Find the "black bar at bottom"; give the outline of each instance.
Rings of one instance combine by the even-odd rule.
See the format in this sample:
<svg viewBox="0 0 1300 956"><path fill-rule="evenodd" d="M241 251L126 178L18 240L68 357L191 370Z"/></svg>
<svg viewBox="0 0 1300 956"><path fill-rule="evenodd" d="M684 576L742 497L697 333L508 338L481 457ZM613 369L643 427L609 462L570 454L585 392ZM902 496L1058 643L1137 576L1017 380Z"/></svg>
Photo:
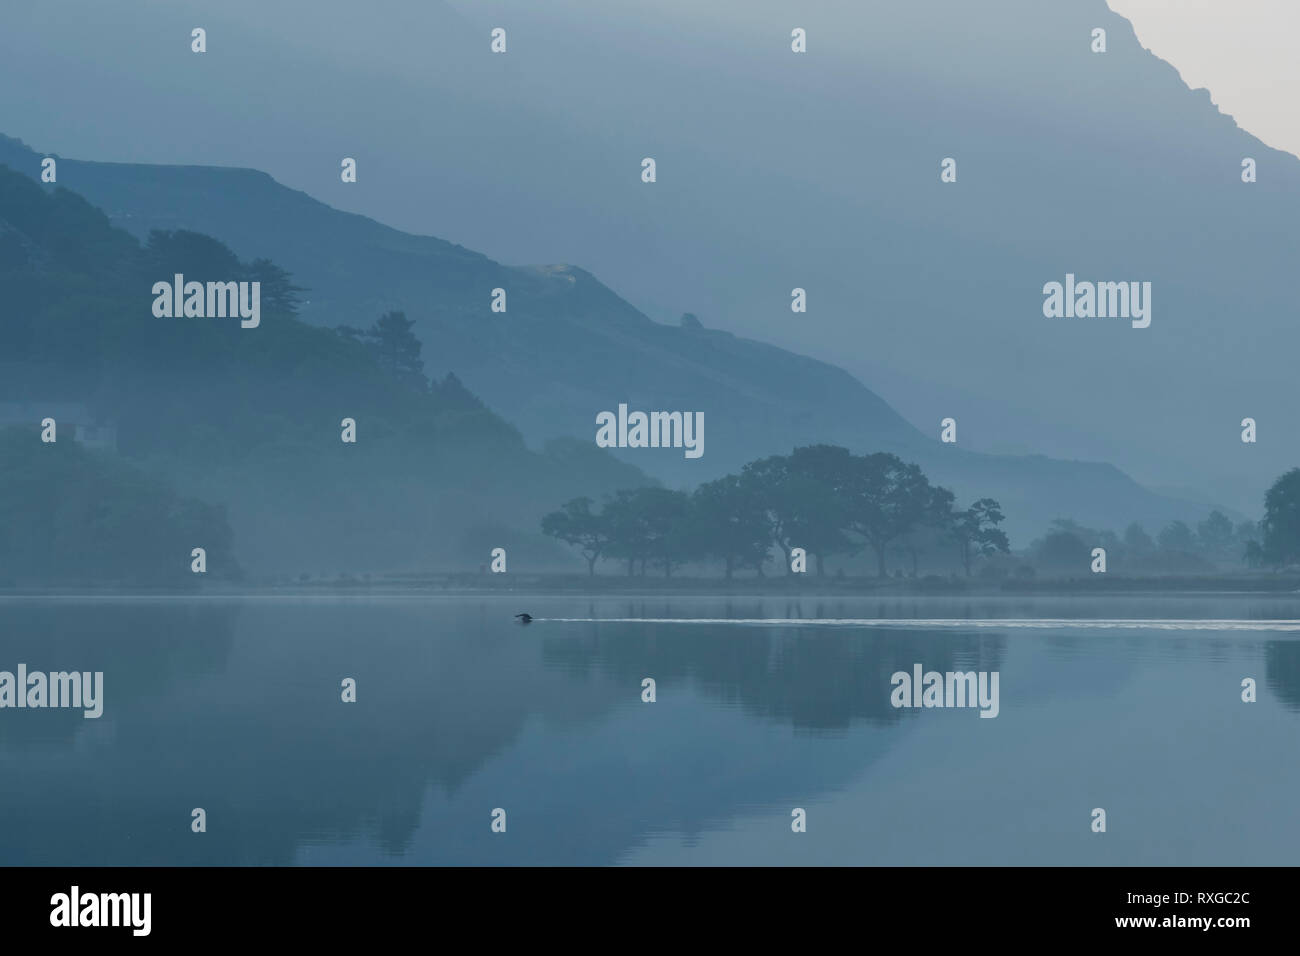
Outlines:
<svg viewBox="0 0 1300 956"><path fill-rule="evenodd" d="M1294 870L1283 868L619 869L465 868L12 868L0 870L0 930L6 943L39 936L49 940L149 939L186 943L285 941L334 944L351 939L374 942L419 932L467 930L470 943L585 941L607 946L651 939L668 946L671 930L713 930L733 944L752 936L761 943L827 941L826 932L844 930L855 940L884 942L895 929L919 942L1130 937L1139 942L1207 940L1219 945L1284 931ZM428 943L465 945L441 932Z"/></svg>

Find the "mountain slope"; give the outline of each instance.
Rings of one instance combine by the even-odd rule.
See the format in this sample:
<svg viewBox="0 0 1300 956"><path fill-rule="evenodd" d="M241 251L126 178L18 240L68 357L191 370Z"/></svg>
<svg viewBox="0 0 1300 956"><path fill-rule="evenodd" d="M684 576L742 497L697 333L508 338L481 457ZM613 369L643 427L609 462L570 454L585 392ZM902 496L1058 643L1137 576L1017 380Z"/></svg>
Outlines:
<svg viewBox="0 0 1300 956"><path fill-rule="evenodd" d="M119 452L196 499L228 507L236 561L257 575L478 568L496 547L505 547L516 567L573 560L566 550L539 534L539 518L559 500L583 493L595 497L647 481L639 471L590 446L554 443L540 453L529 450L515 429L486 409L454 377L416 386L387 370L366 347L332 331L307 325L286 312L264 313L257 329L243 329L237 319L159 318L152 314L152 284L182 270L190 280L234 280L246 267L228 250L203 237L166 236L144 248L79 196L61 188L49 194L23 176L0 166L0 400L38 410L76 402L116 426ZM344 418L356 420L357 442L340 441ZM40 455L44 447L32 431L29 454Z"/></svg>
<svg viewBox="0 0 1300 956"><path fill-rule="evenodd" d="M594 439L596 415L625 401L631 409L705 412L705 456L688 461L680 449L626 450L620 457L673 484L692 484L736 469L746 461L812 442L833 442L860 451L887 450L918 463L966 500L991 494L1004 504L1012 537L1023 543L1057 517L1070 516L1086 524L1120 528L1134 520L1157 526L1170 520L1202 518L1209 508L1150 493L1113 467L1030 456L985 456L924 436L867 387L834 366L722 331L654 323L582 269L567 266L512 268L440 239L407 235L360 216L335 210L256 171L195 167L156 167L59 159L60 183L73 183L107 210L115 223L143 237L152 229L192 228L213 235L235 248L276 260L308 288L302 319L324 325L365 325L385 309L403 309L417 324L431 372L453 371L494 410L517 425L531 443L565 435ZM12 139L0 140L0 160L38 176L40 156ZM491 293L506 289L507 312L491 312Z"/></svg>
<svg viewBox="0 0 1300 956"><path fill-rule="evenodd" d="M1294 307L1286 278L1299 251L1300 159L1267 148L1140 45L1127 23L1100 0L914 0L886 5L830 0L797 11L810 40L807 55L791 53L788 0L714 0L710 2L559 0L545 4L426 4L392 17L344 11L310 25L291 7L239 0L222 5L221 55L196 58L171 32L188 30L183 13L137 8L80 1L79 28L30 12L0 38L0 51L15 76L33 76L58 59L60 81L33 95L19 82L0 92L7 129L80 156L259 167L333 205L360 211L410 232L435 231L504 262L574 261L659 321L693 310L710 325L830 361L857 376L927 434L945 415L959 418L963 448L1111 462L1150 486L1187 487L1252 512L1270 481L1295 462ZM1040 289L1070 271L1081 277L1153 281L1153 326L1045 319ZM213 207L204 216L230 218L248 255L276 223ZM510 20L510 55L491 55L484 38L500 17ZM1259 443L1242 445L1238 423L1249 414L1261 424ZM659 182L641 184L638 163L647 154L659 159ZM809 315L790 314L789 289L809 289ZM339 182L341 156L359 158L359 183ZM940 158L958 160L958 182L939 182ZM1258 182L1241 182L1242 158L1258 161ZM1092 53L1092 30L1107 30L1107 53ZM382 298L381 273L360 298ZM154 210L166 223L172 196Z"/></svg>

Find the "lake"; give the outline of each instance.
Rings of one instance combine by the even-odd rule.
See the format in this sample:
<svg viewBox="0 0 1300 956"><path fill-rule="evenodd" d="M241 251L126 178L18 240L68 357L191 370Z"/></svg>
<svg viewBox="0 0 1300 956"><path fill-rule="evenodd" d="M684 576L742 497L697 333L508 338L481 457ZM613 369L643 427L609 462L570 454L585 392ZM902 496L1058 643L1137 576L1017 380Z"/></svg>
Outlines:
<svg viewBox="0 0 1300 956"><path fill-rule="evenodd" d="M78 709L0 709L0 865L315 864L804 864L1291 865L1300 855L1300 623L1300 595L1013 597L637 597L516 595L148 598L0 598L0 671L103 671L103 715L87 720ZM978 707L895 707L893 674L996 672L998 715L984 719ZM206 833L190 830L195 807L206 813ZM1092 832L1095 808L1106 811L1106 832ZM1245 678L1255 680L1257 701L1242 702ZM795 808L803 809L807 832L792 832ZM355 680L355 703L341 700L346 678ZM643 701L643 679L653 678L655 701ZM505 811L505 833L492 831L497 808ZM523 610L538 618L527 626L511 619Z"/></svg>

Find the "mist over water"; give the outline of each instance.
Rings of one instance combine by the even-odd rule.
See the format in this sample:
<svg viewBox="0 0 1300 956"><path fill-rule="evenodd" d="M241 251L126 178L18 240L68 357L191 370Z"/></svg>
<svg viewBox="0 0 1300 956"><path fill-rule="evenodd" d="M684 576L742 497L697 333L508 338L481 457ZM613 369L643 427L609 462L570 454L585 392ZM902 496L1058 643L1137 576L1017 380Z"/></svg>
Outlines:
<svg viewBox="0 0 1300 956"><path fill-rule="evenodd" d="M7 668L103 670L105 706L99 721L71 712L7 710L0 744L0 857L12 864L1052 864L1286 864L1300 851L1300 828L1278 809L1278 795L1297 792L1300 770L1289 757L1300 717L1300 646L1288 627L1300 618L1300 600L1291 596L894 598L579 597L511 596L147 599L0 599ZM890 675L920 664L928 671L1000 671L1001 713L984 720L971 708L899 709L890 704ZM1111 833L1090 833L1089 812L1105 806ZM208 834L190 833L190 808L207 809ZM807 810L807 833L790 833L791 809ZM340 681L356 679L357 703L340 703ZM1258 703L1240 701L1245 676L1258 682ZM507 810L508 833L493 834L490 813ZM656 680L656 702L640 699L645 677ZM511 616L527 609L537 620L521 626ZM1160 630L1117 625L1160 621Z"/></svg>

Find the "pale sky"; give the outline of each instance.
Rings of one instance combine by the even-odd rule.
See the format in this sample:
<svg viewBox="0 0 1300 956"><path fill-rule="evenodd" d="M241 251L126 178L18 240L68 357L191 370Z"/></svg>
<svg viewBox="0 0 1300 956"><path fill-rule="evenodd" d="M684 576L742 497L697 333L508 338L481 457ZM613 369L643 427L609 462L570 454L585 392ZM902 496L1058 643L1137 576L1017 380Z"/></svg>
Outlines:
<svg viewBox="0 0 1300 956"><path fill-rule="evenodd" d="M1293 48L1300 29L1300 0L1107 0L1112 10L1130 20L1142 45L1175 67L1190 88L1208 88L1213 101L1242 127L1268 145L1300 156L1300 113L1294 108L1300 88L1300 61Z"/></svg>

